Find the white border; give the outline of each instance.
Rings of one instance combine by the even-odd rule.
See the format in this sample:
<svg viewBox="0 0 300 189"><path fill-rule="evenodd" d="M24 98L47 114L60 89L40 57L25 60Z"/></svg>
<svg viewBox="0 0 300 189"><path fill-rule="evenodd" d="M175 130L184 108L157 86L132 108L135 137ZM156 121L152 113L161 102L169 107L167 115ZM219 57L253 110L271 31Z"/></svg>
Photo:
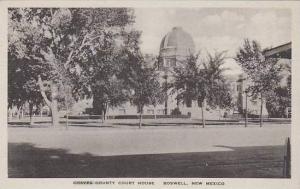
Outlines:
<svg viewBox="0 0 300 189"><path fill-rule="evenodd" d="M0 87L1 91L0 96L0 101L2 106L0 106L0 189L9 189L14 188L18 189L47 188L55 189L58 188L145 188L190 188L185 186L180 187L172 186L166 186L162 185L162 181L220 181L225 182L225 186L189 186L192 188L227 188L248 189L252 188L267 189L273 189L300 188L300 142L300 120L299 116L300 94L297 80L300 81L300 74L296 73L300 71L300 16L300 2L294 1L203 1L92 1L87 0L83 1L10 1L0 1L0 17L1 21L0 34ZM10 7L121 7L127 7L193 7L228 7L269 8L290 8L292 11L292 98L292 127L291 131L292 159L292 179L253 179L255 178L240 179L218 178L220 179L211 178L159 179L160 178L152 179L101 179L97 178L93 179L76 179L72 178L68 179L17 179L7 178L7 115L6 111L7 103L7 8ZM140 186L136 185L132 186L108 185L73 185L74 180L91 180L95 181L104 180L112 180L116 181L127 180L133 180L154 181L156 186Z"/></svg>

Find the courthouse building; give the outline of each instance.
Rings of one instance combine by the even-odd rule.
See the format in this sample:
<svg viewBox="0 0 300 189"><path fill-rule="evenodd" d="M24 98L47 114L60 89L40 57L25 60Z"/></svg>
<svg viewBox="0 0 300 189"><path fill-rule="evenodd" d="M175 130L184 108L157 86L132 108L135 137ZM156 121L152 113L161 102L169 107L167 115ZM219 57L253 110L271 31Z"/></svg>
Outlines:
<svg viewBox="0 0 300 189"><path fill-rule="evenodd" d="M159 57L157 70L161 84L165 82L171 82L173 75L173 67L183 66L187 57L196 52L195 48L195 44L191 35L181 27L175 27L163 37L159 47ZM150 106L146 106L144 109L144 114L168 115L171 114L174 109L179 108L180 112L184 115L189 115L195 118L201 118L201 108L199 108L197 101L190 100L186 102L178 102L176 98L176 94L171 95L169 90L167 97L164 103L161 104L156 107ZM112 108L108 110L108 115L137 115L137 107L133 106L129 102L121 106L116 108ZM223 117L225 110L212 110L208 106L204 113L208 119L210 118L214 119ZM237 99L237 95L236 84L237 77L229 77L228 79L232 81L232 92L234 96L234 99ZM153 65L153 62L150 61L149 64ZM227 113L233 113L233 109L231 111Z"/></svg>
<svg viewBox="0 0 300 189"><path fill-rule="evenodd" d="M183 66L187 57L196 52L195 44L191 35L181 27L175 27L162 38L159 48L159 53L158 64L155 64L156 58L152 55L145 56L145 60L149 66L157 65L157 70L161 84L171 82L173 77L173 67ZM246 99L248 102L248 112L255 115L259 115L260 106L259 102L250 100L250 98L247 99L245 95L245 90L249 83L250 82L245 80L245 73L240 75L225 75L226 78L231 88L231 92L234 106L231 110L217 109L212 109L208 106L205 110L205 115L207 119L223 119L225 113L230 116L240 117L245 109ZM176 94L171 95L169 90L165 102L155 107L151 106L145 106L143 114L148 115L170 115L174 109L178 108L183 115L188 115L194 118L201 118L201 109L198 105L198 102L190 100L183 102L178 102L176 98ZM291 43L289 43L284 45L270 49L264 52L265 57L279 58L283 65L291 62ZM128 102L118 107L110 107L107 111L107 115L138 115L138 108ZM81 107L88 108L92 108L92 99L84 99L73 108L78 111ZM263 113L264 117L268 115L267 111L264 104ZM283 75L289 75L284 73L283 73Z"/></svg>

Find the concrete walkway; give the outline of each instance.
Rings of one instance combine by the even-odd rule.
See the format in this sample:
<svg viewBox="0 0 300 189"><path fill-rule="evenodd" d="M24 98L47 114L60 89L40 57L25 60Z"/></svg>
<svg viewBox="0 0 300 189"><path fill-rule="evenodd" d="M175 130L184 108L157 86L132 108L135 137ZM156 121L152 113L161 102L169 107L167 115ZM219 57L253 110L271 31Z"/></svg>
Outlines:
<svg viewBox="0 0 300 189"><path fill-rule="evenodd" d="M39 148L62 149L66 150L70 153L77 154L88 153L93 155L102 156L128 155L137 154L153 154L172 153L197 152L230 151L234 147L263 146L267 146L284 145L286 137L290 137L290 125L282 124L278 125L267 124L263 127L253 126L245 128L241 126L209 126L205 128L197 127L190 125L183 127L147 127L140 129L135 127L113 128L72 127L67 130L63 128L56 129L50 128L32 128L12 127L8 129L8 143L29 143Z"/></svg>

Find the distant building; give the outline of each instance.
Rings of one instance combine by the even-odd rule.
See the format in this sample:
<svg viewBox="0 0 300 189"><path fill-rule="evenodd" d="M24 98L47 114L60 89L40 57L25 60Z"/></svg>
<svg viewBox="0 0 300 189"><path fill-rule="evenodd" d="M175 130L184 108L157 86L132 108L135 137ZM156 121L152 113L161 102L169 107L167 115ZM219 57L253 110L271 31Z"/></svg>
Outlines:
<svg viewBox="0 0 300 189"><path fill-rule="evenodd" d="M265 50L264 53L265 58L273 58L286 59L291 60L292 50L291 42L285 44L269 49Z"/></svg>
<svg viewBox="0 0 300 189"><path fill-rule="evenodd" d="M160 46L158 66L158 70L160 77L161 83L167 83L172 81L173 75L173 68L176 67L184 66L185 61L190 55L195 53L195 45L192 36L180 27L174 27L171 31L164 36L161 42ZM163 105L160 105L159 109L159 113L170 114L177 108L179 109L181 113L185 115L189 115L195 118L201 118L201 108L199 108L197 101L188 100L183 102L179 102L176 98L177 94L170 95L170 91L168 91L167 97ZM206 118L217 119L223 117L225 110L212 110L207 107L205 111ZM233 90L233 94L235 91L235 85Z"/></svg>
<svg viewBox="0 0 300 189"><path fill-rule="evenodd" d="M160 46L159 57L161 58L159 62L159 70L164 71L162 70L169 71L174 67L178 66L178 65L182 64L183 59L184 60L190 55L195 53L195 45L193 39L190 34L189 34L180 27L174 27L171 31L164 36L161 42Z"/></svg>
<svg viewBox="0 0 300 189"><path fill-rule="evenodd" d="M157 67L157 71L159 75L161 84L165 82L171 82L173 75L173 67L183 66L184 62L188 56L195 53L195 45L192 36L188 33L181 27L175 27L164 36L160 44L160 48ZM176 94L170 95L170 90L164 103L157 106L158 107L148 106L144 107L144 114L150 114L165 115L170 114L177 108L185 115L190 115L193 117L201 118L201 110L198 106L198 102L190 100L186 102L179 103L176 98ZM108 112L109 115L134 115L138 113L137 108L128 102L122 106L115 108L109 109ZM206 112L206 116L211 118L222 117L223 115L223 111L220 115L220 111L214 111L207 108ZM155 60L153 55L146 55L145 60L153 67Z"/></svg>
<svg viewBox="0 0 300 189"><path fill-rule="evenodd" d="M173 67L183 66L187 57L195 53L195 44L191 35L182 28L180 27L175 27L163 37L159 47L159 51L158 62L156 56L149 54L145 55L145 61L149 67L156 66L161 84L171 82L173 75ZM246 100L245 95L245 88L250 83L243 78L246 78L245 74L235 75L226 76L228 82L230 85L234 106L235 107L229 110L220 109L214 110L208 107L205 109L205 115L207 119L220 119L224 118L224 114L230 115L235 114L241 116L245 109L245 104ZM201 108L199 108L197 101L188 100L183 102L178 102L176 98L176 94L170 95L170 91L169 91L164 103L156 106L157 107L150 106L146 106L143 113L146 115L168 115L178 108L182 114L189 115L194 118L201 118ZM291 43L289 43L284 45L267 50L264 52L265 58L272 57L279 58L285 65L287 59L290 63L291 55ZM118 107L110 108L107 111L107 115L138 115L138 108L128 102ZM248 97L248 112L255 115L259 115L259 103L252 101ZM77 107L85 107L92 108L92 98L83 104L78 104ZM268 114L264 105L263 115L267 116Z"/></svg>
<svg viewBox="0 0 300 189"><path fill-rule="evenodd" d="M160 75L161 83L167 83L172 80L173 72L173 67L183 66L185 60L189 56L195 52L195 45L193 39L190 34L189 34L180 27L174 27L171 31L164 36L161 42L160 46L158 66L158 71ZM178 108L182 111L184 104L188 104L188 107L192 107L191 102L184 102L179 108L180 104L176 99L177 94L171 95L169 90L168 94L163 107L161 105L160 113L163 112L163 114L170 114L173 109Z"/></svg>
<svg viewBox="0 0 300 189"><path fill-rule="evenodd" d="M164 36L159 47L159 51L158 62L155 56L149 54L145 55L145 62L147 62L148 66L157 66L157 70L161 84L171 81L173 76L173 67L183 66L187 57L195 53L195 45L192 36L188 33L181 27L175 27ZM159 115L167 115L171 114L174 110L178 108L183 115L189 115L195 118L201 118L201 108L199 108L197 101L189 100L185 102L178 102L176 98L177 94L170 95L170 91L169 91L164 103L156 106L157 107L150 106L146 106L143 113L146 115L150 115L154 114ZM131 105L130 102L128 102L118 107L110 107L107 111L107 115L134 115L138 114L138 110L136 106ZM205 116L209 119L218 119L223 117L225 110L213 110L207 107L205 111ZM228 79L230 82L232 88L232 92L235 98L237 97L236 82L237 79L234 77L229 77ZM79 107L85 107L87 106L92 107L92 101L90 100L82 104L78 102L76 106ZM234 113L231 109L229 114Z"/></svg>
<svg viewBox="0 0 300 189"><path fill-rule="evenodd" d="M286 86L290 84L288 78L290 74L290 71L288 70L291 66L291 53L292 49L291 46L291 42L285 44L269 49L268 49L263 52L264 56L266 59L270 58L274 58L278 59L278 64L282 65L283 69L281 72L282 78L280 84L282 86ZM255 115L259 115L260 106L260 102L256 100L252 101L249 97L247 99L246 95L245 90L251 83L251 81L247 80L247 75L245 74L241 74L238 79L237 82L238 97L237 102L237 107L239 112L241 113L245 111L246 105L246 99L247 101L247 105L248 113ZM267 111L265 102L264 101L263 108L263 116L265 117L269 116ZM290 108L289 107L286 111L286 116L289 116L290 112Z"/></svg>
<svg viewBox="0 0 300 189"><path fill-rule="evenodd" d="M289 75L291 70L287 70L290 69L291 69L291 65L292 61L291 57L292 55L292 43L290 42L285 44L269 49L265 50L264 53L265 58L277 58L278 60L278 64L282 65L283 69L283 70L281 73L283 78L282 79L280 84L282 85L280 86L286 86L290 84L288 80Z"/></svg>

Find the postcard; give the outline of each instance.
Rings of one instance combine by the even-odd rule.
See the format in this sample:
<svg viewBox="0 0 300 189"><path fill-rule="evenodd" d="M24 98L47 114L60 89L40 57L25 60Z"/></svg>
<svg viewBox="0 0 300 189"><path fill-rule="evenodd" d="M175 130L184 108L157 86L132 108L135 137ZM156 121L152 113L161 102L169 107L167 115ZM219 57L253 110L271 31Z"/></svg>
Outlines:
<svg viewBox="0 0 300 189"><path fill-rule="evenodd" d="M0 1L1 35L1 105L0 150L0 188L10 189L41 188L212 188L281 188L292 189L300 187L299 154L300 131L299 126L299 90L297 86L299 65L300 31L299 1L68 1L49 1Z"/></svg>

